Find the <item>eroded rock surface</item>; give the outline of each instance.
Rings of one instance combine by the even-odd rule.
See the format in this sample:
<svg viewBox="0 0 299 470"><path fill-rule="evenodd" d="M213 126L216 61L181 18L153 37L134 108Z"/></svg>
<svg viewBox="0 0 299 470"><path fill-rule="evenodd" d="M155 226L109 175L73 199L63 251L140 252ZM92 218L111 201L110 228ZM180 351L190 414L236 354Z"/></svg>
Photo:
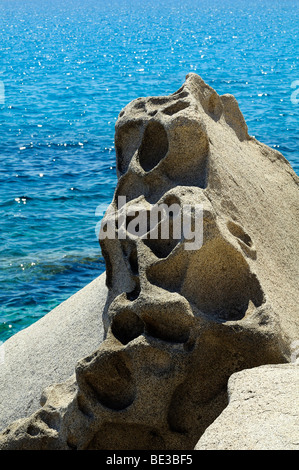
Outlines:
<svg viewBox="0 0 299 470"><path fill-rule="evenodd" d="M299 450L299 364L289 364L261 366L257 368L242 371L235 374L228 381L229 398L229 405L205 432L195 447L196 450Z"/></svg>
<svg viewBox="0 0 299 470"><path fill-rule="evenodd" d="M41 394L46 387L56 382L64 381L74 374L74 368L78 360L92 352L99 346L103 339L103 326L99 312L103 311L107 295L107 289L105 285L105 272L97 278L29 327L16 334L0 346L0 431L6 428L12 421L29 416L40 408L40 400Z"/></svg>
<svg viewBox="0 0 299 470"><path fill-rule="evenodd" d="M104 231L116 215L118 236L100 240L106 263L108 298L104 313L105 339L99 349L79 362L72 380L46 390L42 400L42 408L29 418L15 423L0 436L0 448L119 449L193 449L202 434L227 405L227 382L232 373L266 364L290 362L291 344L299 337L298 310L298 230L297 223L299 212L298 179L291 167L281 154L249 136L244 118L234 97L230 95L220 96L197 75L190 73L181 89L169 96L142 98L133 101L121 111L116 125L115 142L117 154L118 183L113 200L102 225ZM136 203L150 213L154 205L165 204L167 208L174 204L181 208L198 204L203 208L203 242L200 248L189 250L186 236L162 238L161 220L157 222L158 237L153 239L148 226L139 226L139 237L131 231ZM127 198L125 204L119 208L119 197ZM193 211L191 217L192 227L197 226Z"/></svg>

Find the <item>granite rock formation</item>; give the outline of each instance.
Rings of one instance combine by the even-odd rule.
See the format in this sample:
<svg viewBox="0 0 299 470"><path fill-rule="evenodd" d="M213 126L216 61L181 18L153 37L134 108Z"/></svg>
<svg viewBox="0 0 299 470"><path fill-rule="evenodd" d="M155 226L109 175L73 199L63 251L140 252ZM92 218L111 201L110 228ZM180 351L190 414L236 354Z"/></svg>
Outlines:
<svg viewBox="0 0 299 470"><path fill-rule="evenodd" d="M228 382L229 404L217 419L210 425L196 445L195 450L299 450L299 364L267 365L248 370L244 370L232 375Z"/></svg>
<svg viewBox="0 0 299 470"><path fill-rule="evenodd" d="M74 374L74 369L78 360L94 351L101 343L103 339L103 326L100 313L104 308L107 296L107 289L105 285L105 272L89 284L29 327L14 335L0 346L0 431L6 428L12 421L29 416L40 408L40 398L44 389L54 383L65 381Z"/></svg>
<svg viewBox="0 0 299 470"><path fill-rule="evenodd" d="M0 449L193 449L200 437L227 405L227 381L236 372L266 364L286 363L290 361L292 344L299 337L298 304L298 231L295 224L299 214L298 179L290 165L281 154L249 136L245 121L235 98L230 95L220 96L196 74L189 74L183 86L170 96L142 98L133 101L121 111L116 125L115 140L117 159L118 183L112 203L103 220L102 235L115 223L116 237L102 236L101 247L106 263L108 295L103 317L106 338L96 351L78 362L74 376L64 383L49 387L42 396L40 409L28 418L15 422L0 435ZM170 207L189 208L190 231L195 234L197 219L193 206L201 205L202 243L195 249L188 248L190 240L184 231L177 235L171 229L168 238L162 236L163 216L154 227L136 220L141 207L149 216L156 206L162 204L169 209L169 226L173 228L178 216ZM127 198L121 207L118 198Z"/></svg>

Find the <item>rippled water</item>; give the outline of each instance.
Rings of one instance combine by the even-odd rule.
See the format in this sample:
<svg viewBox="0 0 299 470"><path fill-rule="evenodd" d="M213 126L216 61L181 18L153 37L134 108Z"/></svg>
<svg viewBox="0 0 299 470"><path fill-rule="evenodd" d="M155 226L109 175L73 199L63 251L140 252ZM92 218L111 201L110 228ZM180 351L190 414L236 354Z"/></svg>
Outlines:
<svg viewBox="0 0 299 470"><path fill-rule="evenodd" d="M295 0L223 1L132 1L74 0L58 1L0 0L0 159L0 200L1 230L0 277L1 285L0 342L32 323L99 275L105 268L95 233L95 227L112 197L116 183L114 141L114 124L121 109L130 101L140 96L163 95L176 91L184 81L185 75L191 71L196 72L220 94L231 93L236 96L249 127L250 134L282 152L298 174L299 170L298 145L298 126L299 104L293 99L299 86L298 55L299 2ZM4 86L5 102L1 101L1 91Z"/></svg>

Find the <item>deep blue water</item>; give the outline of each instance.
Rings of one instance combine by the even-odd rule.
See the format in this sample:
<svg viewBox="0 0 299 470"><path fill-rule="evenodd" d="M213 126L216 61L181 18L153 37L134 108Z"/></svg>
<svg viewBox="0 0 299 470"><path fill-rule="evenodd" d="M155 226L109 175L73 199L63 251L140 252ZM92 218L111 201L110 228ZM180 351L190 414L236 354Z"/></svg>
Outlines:
<svg viewBox="0 0 299 470"><path fill-rule="evenodd" d="M1 224L0 267L0 343L38 319L104 271L105 267L94 229L112 197L116 183L114 139L114 126L119 112L128 102L140 96L163 95L176 91L182 84L188 71L196 72L220 94L231 93L235 95L248 124L250 133L263 142L281 151L299 174L298 139L299 104L294 103L294 81L299 80L298 57L299 2L295 0L223 1L169 0L152 1L56 0L0 0L0 208ZM1 89L5 89L5 102L1 104Z"/></svg>

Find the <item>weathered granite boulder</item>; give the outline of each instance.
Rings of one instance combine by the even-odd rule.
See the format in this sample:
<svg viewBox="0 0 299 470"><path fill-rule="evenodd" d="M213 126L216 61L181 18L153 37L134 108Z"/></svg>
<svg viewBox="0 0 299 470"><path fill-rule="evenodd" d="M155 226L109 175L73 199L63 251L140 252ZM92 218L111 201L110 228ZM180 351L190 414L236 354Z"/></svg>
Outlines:
<svg viewBox="0 0 299 470"><path fill-rule="evenodd" d="M269 365L239 372L232 375L228 382L229 404L219 417L209 426L195 447L196 450L299 450L299 364L286 364L282 365Z"/></svg>
<svg viewBox="0 0 299 470"><path fill-rule="evenodd" d="M107 290L105 283L106 276L103 274L91 283L68 299L31 326L19 332L0 346L0 430L2 430L13 421L30 415L40 408L40 400L42 392L46 387L55 383L64 381L74 374L75 365L79 359L95 350L103 339L104 332L101 317L106 302Z"/></svg>
<svg viewBox="0 0 299 470"><path fill-rule="evenodd" d="M291 344L299 337L298 304L299 233L297 225L299 212L298 177L281 154L249 136L244 118L234 97L230 95L220 96L197 75L189 73L183 86L171 96L136 99L122 110L116 125L115 141L117 156L118 183L112 203L103 220L100 245L106 262L108 297L103 316L105 339L98 349L78 362L74 377L62 384L48 388L42 398L42 408L28 418L13 423L0 437L0 449L193 449L202 434L227 405L227 382L232 373L266 364L286 363L291 360ZM151 216L161 206L165 212L152 223ZM164 218L170 231L165 237Z"/></svg>

